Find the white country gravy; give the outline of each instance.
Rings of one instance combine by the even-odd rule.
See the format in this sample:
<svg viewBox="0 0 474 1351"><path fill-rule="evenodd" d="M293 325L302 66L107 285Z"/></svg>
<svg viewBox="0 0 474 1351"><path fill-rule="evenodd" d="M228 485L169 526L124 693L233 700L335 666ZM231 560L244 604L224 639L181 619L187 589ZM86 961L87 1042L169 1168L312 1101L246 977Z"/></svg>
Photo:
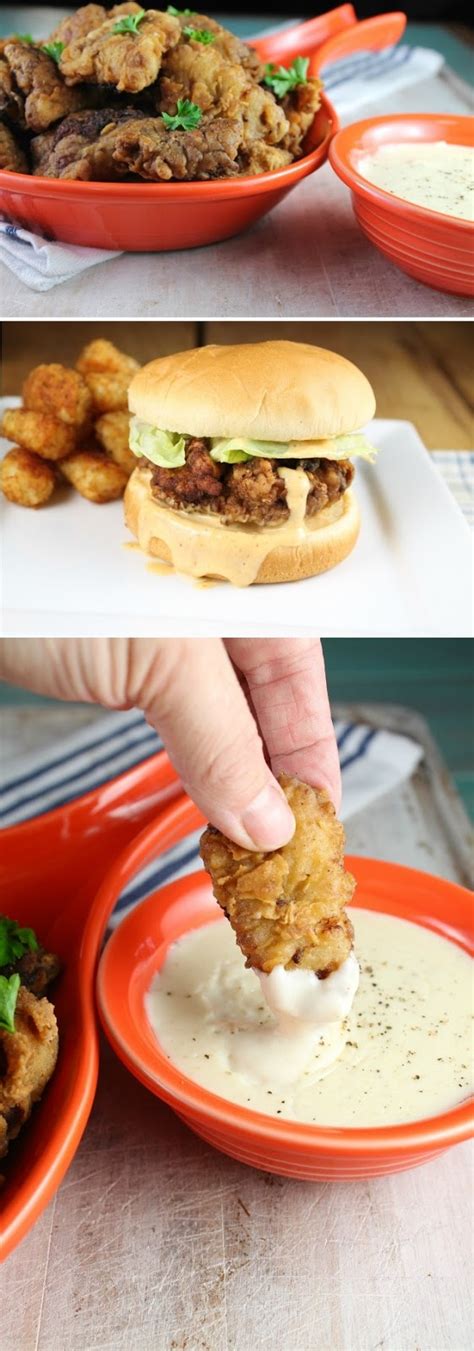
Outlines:
<svg viewBox="0 0 474 1351"><path fill-rule="evenodd" d="M232 526L224 524L219 517L197 512L185 513L163 506L150 497L149 484L145 475L134 484L138 505L138 543L146 553L152 536L168 546L174 570L197 577L215 577L224 578L237 586L248 586L256 580L260 568L269 553L276 547L297 547L315 531L343 517L352 502L351 489L347 490L341 499L320 511L315 517L305 519L307 497L310 489L310 482L303 470L280 467L279 472L286 484L289 518L283 524L259 529L251 526Z"/></svg>
<svg viewBox="0 0 474 1351"><path fill-rule="evenodd" d="M441 213L470 221L474 221L474 148L440 141L434 142L389 144L380 146L371 154L360 152L354 158L354 166L361 175L371 183L409 202Z"/></svg>
<svg viewBox="0 0 474 1351"><path fill-rule="evenodd" d="M164 966L155 978L146 999L147 1015L163 1051L183 1073L218 1095L268 1115L327 1126L366 1127L408 1122L448 1110L468 1096L470 1080L472 1013L471 959L461 948L425 928L394 917L351 908L361 978L350 1014L342 1021L316 1026L296 1020L280 1027L266 1004L256 973L247 969L229 924L224 918L184 936L170 947Z"/></svg>

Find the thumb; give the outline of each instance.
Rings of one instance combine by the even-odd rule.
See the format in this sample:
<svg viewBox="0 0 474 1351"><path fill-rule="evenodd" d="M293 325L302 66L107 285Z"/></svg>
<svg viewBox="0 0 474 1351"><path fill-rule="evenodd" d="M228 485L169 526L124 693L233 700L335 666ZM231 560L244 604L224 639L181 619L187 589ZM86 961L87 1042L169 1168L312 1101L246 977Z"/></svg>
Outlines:
<svg viewBox="0 0 474 1351"><path fill-rule="evenodd" d="M290 839L294 831L294 819L284 795L266 763L257 727L221 639L135 641L138 658L139 680L134 691L133 659L134 639L130 643L133 658L129 666L128 698L144 710L148 721L158 730L186 790L207 818L225 834L244 848L270 850L280 847ZM144 665L143 658L145 645L148 658Z"/></svg>

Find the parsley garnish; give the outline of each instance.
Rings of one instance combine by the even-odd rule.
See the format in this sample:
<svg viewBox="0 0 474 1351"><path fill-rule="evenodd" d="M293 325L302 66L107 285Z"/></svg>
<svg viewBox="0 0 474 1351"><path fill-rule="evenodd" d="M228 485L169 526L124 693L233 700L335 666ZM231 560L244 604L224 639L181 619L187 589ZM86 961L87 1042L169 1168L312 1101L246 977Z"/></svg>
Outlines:
<svg viewBox="0 0 474 1351"><path fill-rule="evenodd" d="M172 5L168 5L166 12L178 18L181 15L189 16L193 16L196 12L188 8L181 10Z"/></svg>
<svg viewBox="0 0 474 1351"><path fill-rule="evenodd" d="M38 942L32 929L19 926L16 921L10 919L5 916L0 916L0 968L13 964L28 950L32 951L38 949Z"/></svg>
<svg viewBox="0 0 474 1351"><path fill-rule="evenodd" d="M25 34L15 33L12 37L11 41L19 41L25 43L29 45L34 45L34 39L31 34Z"/></svg>
<svg viewBox="0 0 474 1351"><path fill-rule="evenodd" d="M9 1032L14 1033L15 1029L14 1022L14 1016L20 983L20 976L14 973L10 978L0 975L0 1028Z"/></svg>
<svg viewBox="0 0 474 1351"><path fill-rule="evenodd" d="M277 97L281 98L296 87L307 84L307 73L310 59L298 56L288 69L283 66L277 67L269 63L265 68L264 83L269 86Z"/></svg>
<svg viewBox="0 0 474 1351"><path fill-rule="evenodd" d="M161 114L166 127L170 130L175 130L180 129L189 130L197 127L201 121L202 115L202 111L199 106L186 99L179 99L177 102L177 110L175 115L171 115L165 112Z"/></svg>
<svg viewBox="0 0 474 1351"><path fill-rule="evenodd" d="M138 25L142 22L146 12L141 9L138 13L126 15L121 18L116 22L111 31L113 34L132 33L136 33L138 30Z"/></svg>
<svg viewBox="0 0 474 1351"><path fill-rule="evenodd" d="M215 35L208 30L202 29L197 29L187 25L183 30L185 36L204 45L212 44L215 40Z"/></svg>
<svg viewBox="0 0 474 1351"><path fill-rule="evenodd" d="M64 48L65 44L59 41L48 43L43 45L42 50L47 54L58 64Z"/></svg>

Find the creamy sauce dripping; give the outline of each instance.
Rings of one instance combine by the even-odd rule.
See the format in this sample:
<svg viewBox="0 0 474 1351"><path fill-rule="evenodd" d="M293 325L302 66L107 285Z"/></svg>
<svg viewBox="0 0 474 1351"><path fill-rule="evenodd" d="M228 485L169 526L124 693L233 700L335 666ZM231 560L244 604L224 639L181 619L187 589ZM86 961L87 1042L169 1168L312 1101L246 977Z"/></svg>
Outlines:
<svg viewBox="0 0 474 1351"><path fill-rule="evenodd" d="M379 146L372 154L361 153L354 157L354 165L359 173L371 183L409 202L441 213L470 221L474 221L474 148L440 142L427 142Z"/></svg>
<svg viewBox="0 0 474 1351"><path fill-rule="evenodd" d="M420 926L389 916L352 908L351 913L361 974L352 1009L342 1024L337 1020L327 1025L323 1037L315 1037L315 1027L298 1021L282 1032L264 998L255 972L246 969L229 924L223 918L184 937L174 944L146 999L147 1014L163 1050L182 1072L216 1094L269 1115L328 1126L377 1126L411 1121L447 1110L468 1096L470 1080L471 1042L471 963L467 954L454 944Z"/></svg>
<svg viewBox="0 0 474 1351"><path fill-rule="evenodd" d="M141 548L148 553L151 538L168 546L174 570L197 577L223 578L238 586L247 586L255 582L262 564L270 552L277 547L295 547L302 544L313 531L340 519L351 504L351 493L348 489L342 499L325 508L313 518L305 519L307 498L310 490L310 481L302 469L292 470L284 466L278 471L285 481L290 516L284 524L259 529L249 526L226 526L219 518L196 512L186 514L164 507L150 497L149 481L144 473L134 480L134 490L138 503L138 540Z"/></svg>

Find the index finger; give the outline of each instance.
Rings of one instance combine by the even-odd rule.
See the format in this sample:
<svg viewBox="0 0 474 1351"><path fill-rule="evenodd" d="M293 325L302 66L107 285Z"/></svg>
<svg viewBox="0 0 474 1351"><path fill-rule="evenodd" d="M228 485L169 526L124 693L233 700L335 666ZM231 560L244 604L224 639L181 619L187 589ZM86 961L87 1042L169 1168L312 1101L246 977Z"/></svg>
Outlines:
<svg viewBox="0 0 474 1351"><path fill-rule="evenodd" d="M225 639L226 646L232 660L245 679L259 729L270 759L271 767L275 776L282 772L293 775L314 787L326 788L338 812L341 799L341 785L338 752L329 704L322 647L318 639Z"/></svg>

